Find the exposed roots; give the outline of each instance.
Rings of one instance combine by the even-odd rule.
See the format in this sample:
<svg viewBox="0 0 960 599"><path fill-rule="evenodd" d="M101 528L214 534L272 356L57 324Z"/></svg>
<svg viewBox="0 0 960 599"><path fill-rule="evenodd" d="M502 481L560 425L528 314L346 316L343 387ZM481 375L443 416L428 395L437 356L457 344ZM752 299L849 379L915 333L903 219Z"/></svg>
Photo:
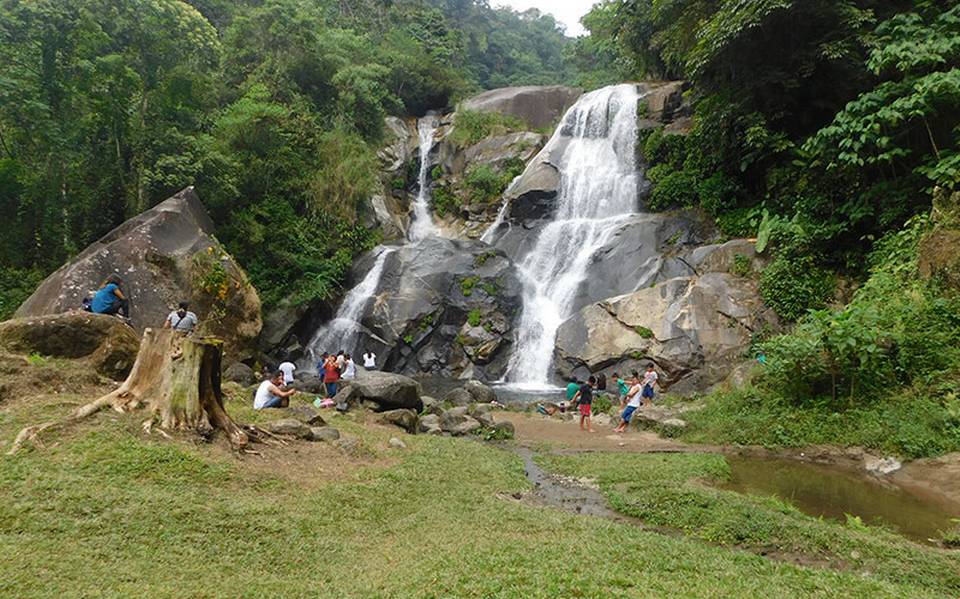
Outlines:
<svg viewBox="0 0 960 599"><path fill-rule="evenodd" d="M108 407L125 414L144 407L150 411L150 417L141 425L145 433L157 432L166 438L172 438L168 431L192 431L209 440L217 432L225 433L233 448L242 452L250 442L283 443L276 436L256 427L237 425L224 410L220 382L222 344L218 339L202 338L185 338L168 329L147 329L144 333L137 359L128 377L119 388L77 409L65 419L27 427L18 434L7 454L14 454L27 443L42 447L40 434L47 430L66 427L87 418Z"/></svg>

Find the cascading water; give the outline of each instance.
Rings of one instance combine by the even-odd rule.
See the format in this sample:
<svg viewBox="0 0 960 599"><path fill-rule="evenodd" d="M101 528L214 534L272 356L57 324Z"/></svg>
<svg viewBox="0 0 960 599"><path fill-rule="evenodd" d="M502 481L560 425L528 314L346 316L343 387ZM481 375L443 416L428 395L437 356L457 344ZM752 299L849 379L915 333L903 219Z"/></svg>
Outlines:
<svg viewBox="0 0 960 599"><path fill-rule="evenodd" d="M341 349L354 353L361 326L360 321L379 286L386 259L396 248L384 246L378 246L379 253L372 267L357 286L351 289L343 300L335 316L315 333L308 346L307 352L312 360L311 367L324 351L337 351ZM435 115L428 114L417 122L421 160L418 179L419 189L413 207L408 235L409 242L414 242L429 237L439 235L439 230L434 223L430 213L429 156L435 142L434 136L440 120Z"/></svg>
<svg viewBox="0 0 960 599"><path fill-rule="evenodd" d="M428 114L419 120L417 124L419 141L420 163L418 178L418 193L413 205L413 212L407 238L411 241L415 241L440 234L433 221L430 212L430 180L429 155L435 142L434 135L438 126L438 118L432 114Z"/></svg>
<svg viewBox="0 0 960 599"><path fill-rule="evenodd" d="M639 176L635 156L638 91L635 85L616 85L585 94L568 112L544 151L556 147L559 137L570 137L562 155L556 162L561 178L553 220L543 228L534 246L518 266L524 288L522 314L516 343L505 379L516 386L538 388L548 386L556 334L561 324L571 315L578 292L587 279L589 266L596 252L607 243L622 218L637 209Z"/></svg>
<svg viewBox="0 0 960 599"><path fill-rule="evenodd" d="M358 285L351 289L343 300L334 318L317 331L308 346L308 352L314 363L323 351L334 352L342 349L348 352L355 352L355 346L361 325L359 321L377 290L387 257L393 252L394 248L380 246L380 251L372 267Z"/></svg>

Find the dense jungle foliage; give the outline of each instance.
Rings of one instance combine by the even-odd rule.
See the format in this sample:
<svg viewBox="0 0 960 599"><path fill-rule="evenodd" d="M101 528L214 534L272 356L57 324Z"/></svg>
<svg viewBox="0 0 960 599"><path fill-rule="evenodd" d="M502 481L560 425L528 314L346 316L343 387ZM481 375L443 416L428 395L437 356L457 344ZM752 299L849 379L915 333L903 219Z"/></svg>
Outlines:
<svg viewBox="0 0 960 599"><path fill-rule="evenodd" d="M267 306L285 298L300 301L334 294L354 255L375 242L374 234L360 224L361 203L370 196L376 177L375 151L385 114L414 115L450 105L468 93L506 85L551 83L568 79L563 51L570 43L551 16L492 8L483 0L194 0L0 0L0 209L9 218L0 245L0 317L8 316L46 273L133 214L151 206L193 183L218 226L218 236L248 271Z"/></svg>
<svg viewBox="0 0 960 599"><path fill-rule="evenodd" d="M641 75L687 79L694 112L692 130L686 137L653 130L642 142L651 167L647 176L657 185L647 203L653 210L694 205L712 214L725 234L758 236L757 247L773 259L758 277L762 296L787 322L798 321L789 334L774 337L757 330L756 351L764 357L753 386L714 396L707 410L694 417L693 437L714 441L797 445L826 442L860 444L918 457L960 448L960 406L957 399L960 365L960 298L955 280L922 272L923 243L957 213L955 205L930 220L934 189L952 206L958 196L948 193L960 184L960 5L932 0L630 0L601 3L584 20L592 35L576 40L572 59L587 83L597 84ZM946 245L937 260L958 263L960 248ZM836 308L847 299L836 292L837 282L857 289L847 306Z"/></svg>

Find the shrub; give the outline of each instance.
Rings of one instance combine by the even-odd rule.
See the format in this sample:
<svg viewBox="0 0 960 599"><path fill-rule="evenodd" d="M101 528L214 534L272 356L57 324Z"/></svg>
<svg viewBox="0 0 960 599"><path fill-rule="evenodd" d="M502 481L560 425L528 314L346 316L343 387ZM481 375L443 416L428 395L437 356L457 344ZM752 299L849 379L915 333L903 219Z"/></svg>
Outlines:
<svg viewBox="0 0 960 599"><path fill-rule="evenodd" d="M592 407L592 411L595 413L609 413L613 405L609 395L606 393L602 392L596 394L593 400Z"/></svg>
<svg viewBox="0 0 960 599"><path fill-rule="evenodd" d="M697 200L696 190L697 186L696 178L692 173L685 171L674 171L667 174L659 167L650 170L657 179L650 178L655 183L647 203L648 209L656 211L679 207L687 207L695 205Z"/></svg>
<svg viewBox="0 0 960 599"><path fill-rule="evenodd" d="M44 273L36 269L6 268L0 268L0 320L5 320L11 317L20 304L28 298L44 278Z"/></svg>
<svg viewBox="0 0 960 599"><path fill-rule="evenodd" d="M515 131L520 131L529 129L526 123L518 117L491 112L482 112L467 110L459 110L456 114L456 120L449 138L453 143L461 147L471 146L488 137L496 135L501 135Z"/></svg>
<svg viewBox="0 0 960 599"><path fill-rule="evenodd" d="M763 270L760 281L760 292L764 301L782 317L788 320L797 320L809 310L822 308L835 290L835 282L832 275L818 266L811 255L793 256L780 255Z"/></svg>
<svg viewBox="0 0 960 599"><path fill-rule="evenodd" d="M431 203L435 213L439 216L444 217L448 212L452 213L459 210L461 203L455 194L445 185L438 185L432 190Z"/></svg>
<svg viewBox="0 0 960 599"><path fill-rule="evenodd" d="M733 263L730 269L730 273L742 277L749 277L752 273L753 270L751 260L747 255L741 254L736 254L733 258Z"/></svg>
<svg viewBox="0 0 960 599"><path fill-rule="evenodd" d="M472 295L473 288L478 284L480 280L479 277L473 276L469 276L461 279L461 291L463 296L468 297Z"/></svg>
<svg viewBox="0 0 960 599"><path fill-rule="evenodd" d="M468 313L467 320L468 324L472 327L476 327L480 325L482 317L481 311L478 309L473 309Z"/></svg>
<svg viewBox="0 0 960 599"><path fill-rule="evenodd" d="M654 334L652 330L646 327L638 325L634 327L635 332L641 337L647 339L653 338Z"/></svg>

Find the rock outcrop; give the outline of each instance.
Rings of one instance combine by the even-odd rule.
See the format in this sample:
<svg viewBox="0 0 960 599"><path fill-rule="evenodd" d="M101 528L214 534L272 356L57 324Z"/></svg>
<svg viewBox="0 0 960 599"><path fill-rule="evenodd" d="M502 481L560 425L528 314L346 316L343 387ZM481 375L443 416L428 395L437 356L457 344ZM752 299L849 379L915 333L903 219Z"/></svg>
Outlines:
<svg viewBox="0 0 960 599"><path fill-rule="evenodd" d="M128 326L116 317L78 312L19 318L0 323L0 347L11 352L72 359L88 359L96 372L116 380L124 380L136 359L140 343L139 336Z"/></svg>
<svg viewBox="0 0 960 599"><path fill-rule="evenodd" d="M371 402L379 407L379 411L384 411L401 409L412 410L417 414L424 407L420 398L421 392L419 383L408 377L393 373L376 371L361 372L356 379L345 383L342 390L338 394L335 400L340 401L346 399L340 395L349 396L349 401L357 403Z"/></svg>
<svg viewBox="0 0 960 599"><path fill-rule="evenodd" d="M92 295L109 275L119 275L124 281L123 289L131 301L131 324L138 333L148 326L159 327L179 301L189 301L200 319L202 332L223 338L225 342L224 358L231 362L247 357L261 328L260 299L243 271L213 237L213 224L192 187L186 189L117 227L48 277L15 313L19 317L60 313L79 308L84 297Z"/></svg>
<svg viewBox="0 0 960 599"><path fill-rule="evenodd" d="M583 89L561 86L523 86L496 89L485 92L463 101L457 109L484 112L494 112L519 118L534 129L554 126L559 119L576 101L583 94Z"/></svg>
<svg viewBox="0 0 960 599"><path fill-rule="evenodd" d="M753 247L740 242L731 243L697 250L686 259L692 269L702 268L692 276L676 277L637 291L590 304L562 325L558 333L555 356L558 370L563 374L585 376L587 372L640 370L648 362L654 362L663 373L662 384L682 392L703 389L725 378L731 368L743 360L753 334L762 330L775 330L779 325L776 315L762 303L754 279L726 272L707 271L707 267L724 267L738 247L747 262L757 259L748 248Z"/></svg>
<svg viewBox="0 0 960 599"><path fill-rule="evenodd" d="M374 349L386 370L410 374L422 373L493 379L498 378L505 368L514 317L520 306L520 285L512 264L504 255L479 242L432 238L400 247L386 259L383 275L370 312L361 321L363 326L358 347ZM362 273L366 262L361 260L356 267Z"/></svg>

